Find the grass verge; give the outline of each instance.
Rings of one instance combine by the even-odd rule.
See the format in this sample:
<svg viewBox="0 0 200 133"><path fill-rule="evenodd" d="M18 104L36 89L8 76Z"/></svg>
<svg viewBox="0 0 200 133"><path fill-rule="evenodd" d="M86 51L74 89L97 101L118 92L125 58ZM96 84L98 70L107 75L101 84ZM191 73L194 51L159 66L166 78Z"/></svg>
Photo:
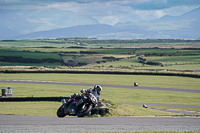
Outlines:
<svg viewBox="0 0 200 133"><path fill-rule="evenodd" d="M56 116L56 112L59 107L61 106L61 102L1 102L0 105L1 111L0 109L0 114L14 115L18 115L37 116ZM126 105L114 103L110 108L110 114L105 115L110 117L115 116L176 116L179 114L165 112L154 110L146 109L137 105Z"/></svg>
<svg viewBox="0 0 200 133"><path fill-rule="evenodd" d="M103 87L103 91L99 99L105 99L108 101L112 101L114 107L110 108L111 116L165 116L178 115L176 114L168 113L155 110L146 109L141 106L135 105L130 105L118 104L121 103L148 103L169 104L192 105L199 105L200 101L199 94L195 93L177 92L149 90L132 89L118 88L113 88ZM107 84L132 85L132 81L140 81L139 85L145 86L174 87L180 88L186 86L183 88L199 89L198 86L200 86L199 79L182 77L174 77L156 76L122 75L105 75L101 74L97 75L93 74L0 74L0 79L7 79L24 80L47 81L65 82L84 83ZM13 88L13 93L14 97L45 97L68 96L74 93L79 93L81 89L88 89L94 86L78 86L58 85L36 84L5 83L0 83L0 88L5 88L9 87ZM55 112L62 103L56 102L0 102L0 114L32 115L46 115L55 116ZM189 108L187 109L190 110L199 111L199 109Z"/></svg>
<svg viewBox="0 0 200 133"><path fill-rule="evenodd" d="M161 87L177 88L194 89L199 89L200 83L198 78L181 77L175 76L162 76L142 75L127 75L107 74L69 74L65 73L61 74L57 73L52 73L48 74L44 73L43 74L39 73L26 73L12 74L8 74L0 73L0 80L24 80L45 81L65 82L80 83L84 83L101 84L122 85L133 85L134 82L137 82L140 86Z"/></svg>

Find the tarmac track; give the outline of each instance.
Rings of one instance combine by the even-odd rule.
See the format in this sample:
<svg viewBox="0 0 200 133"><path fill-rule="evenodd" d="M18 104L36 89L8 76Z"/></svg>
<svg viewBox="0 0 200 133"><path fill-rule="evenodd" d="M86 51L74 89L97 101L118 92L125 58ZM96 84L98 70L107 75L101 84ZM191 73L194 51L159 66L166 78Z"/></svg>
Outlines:
<svg viewBox="0 0 200 133"><path fill-rule="evenodd" d="M71 117L59 118L55 116L26 116L4 115L0 115L0 132L116 132L114 131L123 132L148 131L200 131L200 117L87 117L83 118Z"/></svg>

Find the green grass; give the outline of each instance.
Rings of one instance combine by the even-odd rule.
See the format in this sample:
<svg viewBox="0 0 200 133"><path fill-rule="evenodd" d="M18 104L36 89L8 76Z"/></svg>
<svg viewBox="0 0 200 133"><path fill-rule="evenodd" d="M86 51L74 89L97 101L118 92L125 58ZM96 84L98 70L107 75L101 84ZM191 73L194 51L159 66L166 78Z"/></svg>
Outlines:
<svg viewBox="0 0 200 133"><path fill-rule="evenodd" d="M147 47L154 46L165 45L180 46L184 44L185 45L193 45L193 44L197 45L199 44L199 40L193 40L195 41L190 40L189 42L186 40L163 40L108 40L90 39L63 39L57 40L53 39L49 40L41 39L43 40L24 40L6 41L0 41L0 47L55 47L59 48L68 47L79 47L98 48L122 48L126 47L128 48L136 46L138 47L142 45Z"/></svg>
<svg viewBox="0 0 200 133"><path fill-rule="evenodd" d="M0 66L61 66L62 64L57 62L53 63L46 63L48 62L40 63L22 63L8 62L0 62Z"/></svg>
<svg viewBox="0 0 200 133"><path fill-rule="evenodd" d="M100 99L106 99L112 101L113 105L110 109L110 116L166 116L181 115L179 114L171 113L154 110L146 109L141 106L143 105L128 105L120 104L118 103L125 102L148 103L175 104L186 104L199 105L199 99L198 94L192 93L182 93L155 91L133 90L120 88L116 89L116 88L104 88ZM86 89L90 87L81 86L73 86L51 85L27 84L16 84L0 83L0 85L3 89L9 85L13 88L13 92L15 97L34 96L34 97L57 96L69 96L69 95L80 91L80 89ZM0 105L1 111L0 109L0 114L28 115L52 116L55 116L56 109L62 104L58 102L1 102ZM190 109L191 110L199 110L197 109Z"/></svg>
<svg viewBox="0 0 200 133"><path fill-rule="evenodd" d="M1 111L0 109L0 114L17 115L22 115L39 116L56 116L56 112L58 108L61 104L58 102L2 102L0 103Z"/></svg>
<svg viewBox="0 0 200 133"><path fill-rule="evenodd" d="M145 63L143 67L143 64L138 62L140 61L136 58L124 59L124 60L109 62L98 64L84 66L87 67L102 66L106 67L110 67L110 66L122 68L124 67L128 67L132 69L166 69L183 70L199 70L200 60L200 56L162 56L157 57L153 56L155 57L143 57L149 62L154 62L161 63L165 66L162 67L160 66L146 65Z"/></svg>
<svg viewBox="0 0 200 133"><path fill-rule="evenodd" d="M13 52L11 51L16 52L34 52L38 51L47 53L51 53L66 52L76 52L85 51L89 49L70 48L58 48L60 47L52 48L46 48L30 47L29 48L23 47L16 47L18 48L13 47L9 48L10 47L0 47L0 51L6 51Z"/></svg>
<svg viewBox="0 0 200 133"><path fill-rule="evenodd" d="M56 116L56 112L57 110L61 105L61 103L57 102L2 102L0 105L1 108L0 113L0 114L17 115L22 115L41 116ZM164 116L179 115L174 113L170 113L154 110L146 109L141 106L134 106L127 105L117 104L112 108L110 108L110 113L112 113L108 116Z"/></svg>
<svg viewBox="0 0 200 133"><path fill-rule="evenodd" d="M0 48L0 56L4 56L8 57L10 56L16 60L17 60L17 57L21 57L25 59L26 59L26 62L18 62L20 61L12 62L4 62L0 61L0 66L60 66L63 64L59 62L51 63L46 62L40 63L28 63L27 64L27 60L36 59L39 59L40 61L44 59L52 59L56 60L61 61L61 57L57 54L59 53L48 53L36 51L32 52L24 50L22 51L18 51L19 49L19 47L17 51L17 49L6 49Z"/></svg>
<svg viewBox="0 0 200 133"><path fill-rule="evenodd" d="M136 54L148 54L153 55L151 54L156 55L162 55L160 54L167 55L171 55L180 56L184 55L182 56L187 55L196 55L200 53L200 50L197 49L195 50L178 49L171 49L167 48L166 50L166 48L162 48L158 49L153 48L147 49L143 48L138 50L137 49Z"/></svg>
<svg viewBox="0 0 200 133"><path fill-rule="evenodd" d="M20 48L25 47L68 47L72 45L67 43L63 42L65 43L60 43L60 44L56 42L60 42L55 40L50 41L46 40L48 41L38 40L17 40L15 41L0 41L0 46L3 47L22 47ZM73 44L72 46L74 46Z"/></svg>
<svg viewBox="0 0 200 133"><path fill-rule="evenodd" d="M122 60L109 62L98 64L88 65L84 67L88 67L101 66L108 67L112 66L115 67L120 67L127 66L131 67L134 66L132 67L136 66L140 66L141 68L142 64L136 59L138 58L131 58L129 59L124 59Z"/></svg>
<svg viewBox="0 0 200 133"><path fill-rule="evenodd" d="M0 56L20 56L24 58L28 58L39 59L44 59L49 58L56 59L60 59L60 56L56 53L40 53L36 52L38 53L34 52L29 52L19 51L21 52L17 51L3 51L1 50Z"/></svg>
<svg viewBox="0 0 200 133"><path fill-rule="evenodd" d="M176 114L153 110L146 109L141 106L137 105L122 105L118 103L148 103L169 104L192 105L199 105L200 101L199 93L172 92L168 91L144 90L136 89L114 88L103 87L103 92L99 99L105 99L114 103L114 105L111 109L111 116L161 116L180 115ZM86 83L101 84L105 84L132 85L132 80L141 80L140 84L143 86L144 83L150 83L145 86L159 86L183 88L194 89L199 89L200 84L198 79L194 78L176 77L154 76L145 76L123 75L111 75L79 74L0 74L0 79L10 79L23 80L48 81L67 82ZM78 86L58 85L36 84L5 83L0 83L0 88L5 88L9 87L13 88L13 97L51 97L68 96L74 93L79 93L81 89L88 89L94 86ZM48 102L29 102L24 104L20 102L18 103L2 102L4 103L0 103L0 114L6 114L29 115L55 115L55 112L61 103L60 104ZM41 111L47 108L49 109L49 113L41 112L36 111L41 107ZM12 104L18 111L16 112L12 109L6 112L10 108L12 108ZM200 111L200 109L190 108L186 109L191 110ZM26 111L34 111L31 113L27 113ZM20 112L23 108L24 111ZM36 103L39 106L35 106ZM33 108L32 110L29 108Z"/></svg>
<svg viewBox="0 0 200 133"><path fill-rule="evenodd" d="M123 58L127 59L126 58L130 56L126 55L122 55L106 54L62 54L62 56L64 60L65 64L66 63L69 61L80 62L90 64L95 64L95 65L85 65L88 66L94 66L96 65L97 62L102 61L107 61L110 59L103 59L106 57L112 57L116 59ZM100 64L103 65L103 63Z"/></svg>
<svg viewBox="0 0 200 133"><path fill-rule="evenodd" d="M152 43L127 43L131 40L117 41L113 41L118 43L107 43L110 41L102 40L97 40L91 39L87 40L81 39L74 39L64 40L28 40L6 41L0 41L0 56L20 56L24 58L43 59L51 58L52 59L56 59L60 60L59 52L65 53L64 60L65 63L72 60L78 62L89 64L93 64L94 65L86 65L86 67L101 66L108 67L112 66L113 67L119 67L121 68L128 67L132 69L164 69L187 70L199 70L199 67L194 65L194 63L200 63L200 55L199 57L200 50L198 49L189 50L185 49L168 49L164 48L160 49L156 48L142 48L138 49L134 48L123 48L123 46L134 45L155 45ZM33 66L61 66L61 63L26 63L0 62L0 66ZM164 67L154 66L145 65L145 68L137 59L137 57L128 59L126 58L134 55L135 54L139 55L144 54L150 54L154 56L143 57L150 62L158 62L163 63ZM99 64L95 64L98 61L106 61L102 58L106 56L112 56L116 58L124 58L124 60L108 62ZM70 55L64 52L74 52L78 53L82 51L93 52L100 54L82 55ZM83 47L79 43L85 44L84 48L68 48L72 46L79 47ZM166 42L156 43L154 44L166 45ZM105 42L105 44L99 43L95 44L91 42L97 42ZM176 55L174 56L160 56L160 54L167 55ZM100 46L104 47L105 46L110 48L99 48ZM181 45L176 42L171 44ZM171 67L171 64L176 65ZM181 42L184 43L190 43L188 42ZM197 42L191 42L195 44ZM43 48L47 46L49 48ZM183 63L184 65L179 66ZM160 39L156 41L161 41Z"/></svg>
<svg viewBox="0 0 200 133"><path fill-rule="evenodd" d="M194 93L174 92L165 91L145 90L133 89L115 88L111 88L103 87L103 91L101 97L103 99L109 100L113 102L118 103L122 102L126 103L130 102L131 103L148 103L169 104L173 104L192 105L199 105L200 100L199 95L198 93ZM5 88L9 87L13 88L13 96L16 97L58 97L63 96L61 97L69 96L74 93L80 93L81 88L82 89L88 89L94 87L92 86L77 86L59 85L55 85L35 84L30 84L10 83L0 83L0 88Z"/></svg>
<svg viewBox="0 0 200 133"><path fill-rule="evenodd" d="M148 60L146 61L155 62L159 62L165 64L163 65L168 64L173 64L178 63L176 64L189 63L200 63L200 56L172 56L170 57L144 57Z"/></svg>
<svg viewBox="0 0 200 133"><path fill-rule="evenodd" d="M123 85L133 85L134 82L139 82L137 83L141 86L161 87L179 88L192 89L199 89L200 83L198 78L179 77L177 76L164 76L136 75L120 75L100 74L60 74L56 73L46 74L32 74L34 73L27 74L23 73L19 74L5 74L1 73L0 76L0 80L6 79L9 80L32 80L39 81L37 80L46 81L66 82L81 83L104 84Z"/></svg>
<svg viewBox="0 0 200 133"><path fill-rule="evenodd" d="M130 48L119 48L111 49L113 48L110 48L106 49L89 49L89 51L98 53L103 54L131 54L135 53L136 49Z"/></svg>
<svg viewBox="0 0 200 133"><path fill-rule="evenodd" d="M73 52L88 51L104 54L96 58L92 63L102 59L105 56L112 56L118 58L124 58L132 56L135 54L152 54L156 53L154 57L143 57L150 61L163 63L164 67L156 66L145 66L144 68L140 62L139 64L137 58L133 58L110 62L92 65L88 65L88 67L99 66L110 67L108 66L121 67L128 66L133 69L165 69L188 70L199 70L200 64L193 64L196 63L200 63L200 58L199 54L200 50L158 49L135 49L129 47L138 47L142 45L148 47L162 45L176 45L181 47L184 44L194 44L198 46L199 42L161 42L155 43L131 42L130 40L120 41L112 41L89 39L91 40L79 39L69 39L67 40L62 39L58 40L28 40L6 41L0 41L0 56L20 56L26 58L42 59L46 58L61 59L57 53L62 52ZM0 79L13 80L24 80L47 81L82 83L102 84L125 85L133 85L134 82L138 82L139 86L164 87L190 89L199 89L200 84L199 79L193 78L170 76L152 76L130 75L124 75L80 74L53 74L55 73L47 74L4 74L0 73ZM122 102L145 103L176 104L189 105L199 105L200 101L199 95L195 93L171 92L163 91L116 88L109 88L103 87L103 92L100 98L112 101L115 105L111 109L112 116L153 116L161 116L178 115L154 110L145 109L137 105L123 105L118 103ZM9 87L13 88L14 96L17 97L61 96L68 96L83 89L87 89L90 87L80 86L47 85L31 84L7 83L0 83L0 88L5 88ZM61 103L57 102L2 102L0 105L0 114L32 115L43 115L54 116L57 109ZM0 62L0 66L20 66L24 65L29 66L60 66L60 63L22 63ZM73 57L73 60L83 61L83 58L78 59L77 57ZM175 56L157 56L161 54L168 55L177 55ZM189 110L195 110L200 111L200 109L186 108ZM70 47L84 47L84 49L78 48L67 48ZM92 56L88 58L85 57L86 60L91 60ZM41 48L43 47L50 47L48 48ZM126 47L130 49L123 49ZM180 56L182 55L188 55L186 56Z"/></svg>
<svg viewBox="0 0 200 133"><path fill-rule="evenodd" d="M58 97L62 96L63 97L67 97L71 95L72 94L76 93L80 93L81 88L88 89L88 87L73 86L55 85L36 84L29 84L11 83L0 83L0 88L6 88L8 87L13 88L13 97Z"/></svg>

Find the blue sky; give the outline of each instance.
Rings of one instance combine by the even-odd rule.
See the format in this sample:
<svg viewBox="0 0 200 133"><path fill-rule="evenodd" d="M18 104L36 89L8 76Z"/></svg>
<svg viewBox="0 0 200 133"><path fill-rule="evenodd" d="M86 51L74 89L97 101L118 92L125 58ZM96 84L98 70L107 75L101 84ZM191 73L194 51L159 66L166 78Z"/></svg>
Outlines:
<svg viewBox="0 0 200 133"><path fill-rule="evenodd" d="M123 23L130 21L131 22L147 21L150 20L158 19L166 15L177 16L187 12L193 9L200 7L200 0L0 0L0 10L1 8L0 16L5 14L9 14L9 21L16 19L16 21L23 20L22 24L26 22L36 25L36 28L31 29L27 28L23 30L21 27L21 32L26 33L51 29L67 27L79 25L90 24L96 24L100 23L103 24L114 25L120 22ZM16 29L20 30L20 25ZM16 13L9 13L13 11Z"/></svg>

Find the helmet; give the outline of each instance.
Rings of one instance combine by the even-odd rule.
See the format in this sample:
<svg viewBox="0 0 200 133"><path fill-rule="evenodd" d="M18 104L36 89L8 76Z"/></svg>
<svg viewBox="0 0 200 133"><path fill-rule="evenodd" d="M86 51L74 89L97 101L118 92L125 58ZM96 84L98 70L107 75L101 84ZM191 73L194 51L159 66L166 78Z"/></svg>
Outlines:
<svg viewBox="0 0 200 133"><path fill-rule="evenodd" d="M94 88L95 91L97 91L97 94L100 95L102 90L102 87L99 85L95 85Z"/></svg>

